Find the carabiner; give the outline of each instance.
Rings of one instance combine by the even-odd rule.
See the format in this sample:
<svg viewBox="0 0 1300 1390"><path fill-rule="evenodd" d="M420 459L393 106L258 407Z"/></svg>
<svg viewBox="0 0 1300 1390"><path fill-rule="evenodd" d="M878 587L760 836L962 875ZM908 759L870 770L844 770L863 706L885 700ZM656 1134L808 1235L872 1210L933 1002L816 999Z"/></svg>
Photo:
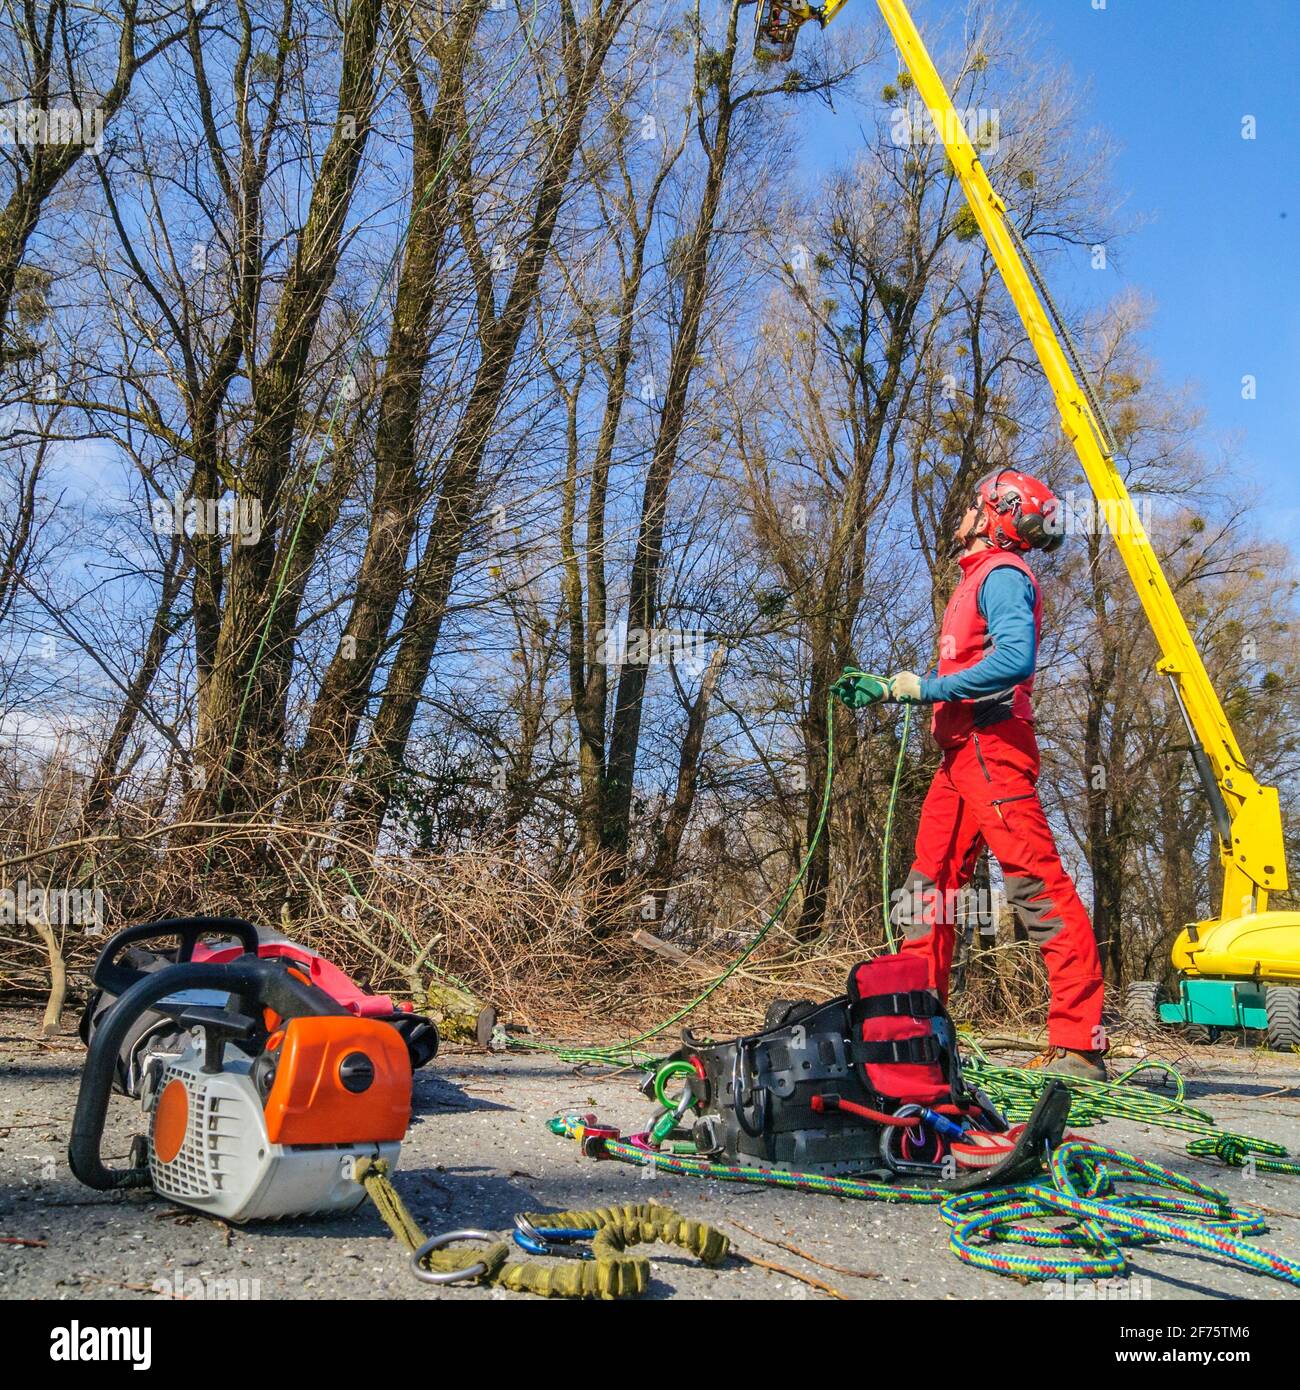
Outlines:
<svg viewBox="0 0 1300 1390"><path fill-rule="evenodd" d="M656 1116L647 1133L647 1143L657 1150L680 1125L686 1114L694 1105L694 1098L689 1089L677 1101L675 1109L666 1109Z"/></svg>
<svg viewBox="0 0 1300 1390"><path fill-rule="evenodd" d="M560 1228L538 1228L520 1213L515 1219L514 1241L520 1248L533 1255L584 1260L595 1258L589 1250L574 1251L554 1248L554 1246L590 1240L596 1235L596 1229Z"/></svg>

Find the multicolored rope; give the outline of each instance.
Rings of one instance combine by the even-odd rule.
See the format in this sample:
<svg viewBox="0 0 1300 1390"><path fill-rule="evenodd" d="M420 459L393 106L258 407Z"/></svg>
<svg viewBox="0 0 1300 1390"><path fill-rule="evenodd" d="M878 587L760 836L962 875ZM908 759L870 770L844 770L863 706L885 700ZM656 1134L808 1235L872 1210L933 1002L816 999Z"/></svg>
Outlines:
<svg viewBox="0 0 1300 1390"><path fill-rule="evenodd" d="M854 1200L874 1200L912 1205L938 1205L946 1194L926 1189L902 1187L890 1183L740 1165L719 1164L703 1159L657 1151L618 1139L604 1138L599 1150L603 1156L677 1175L841 1196ZM547 1122L552 1133L581 1142L589 1125L582 1117L568 1115Z"/></svg>
<svg viewBox="0 0 1300 1390"><path fill-rule="evenodd" d="M914 1205L939 1205L939 1214L950 1228L950 1249L963 1263L994 1273L1033 1280L1118 1278L1129 1272L1124 1249L1169 1239L1227 1259L1257 1273L1300 1286L1300 1264L1241 1238L1267 1229L1260 1215L1235 1209L1224 1193L1161 1165L1090 1141L1071 1140L1050 1155L1048 1178L1029 1184L953 1195L942 1190L713 1162L655 1151L625 1142L597 1128L594 1117L569 1115L549 1121L551 1132L578 1141L587 1152L677 1175ZM1120 1193L1117 1183L1136 1183L1162 1190ZM1007 1246L1029 1247L1034 1253L1023 1252Z"/></svg>
<svg viewBox="0 0 1300 1390"><path fill-rule="evenodd" d="M1255 1272L1300 1286L1300 1264L1239 1238L1267 1229L1260 1215L1235 1209L1223 1193L1154 1162L1091 1142L1071 1141L1059 1147L1050 1157L1050 1180L1007 1190L987 1190L948 1198L939 1213L951 1229L950 1249L963 1262L991 1272L1037 1280L1060 1278L1114 1279L1130 1273L1123 1248L1169 1240L1224 1257ZM1063 1256L1030 1255L998 1247L1005 1244L1087 1251ZM1159 1192L1118 1193L1114 1186L1121 1182L1142 1183L1184 1194L1176 1197ZM1048 1221L1062 1216L1073 1218L1074 1224L1047 1228L1024 1223Z"/></svg>
<svg viewBox="0 0 1300 1390"><path fill-rule="evenodd" d="M1300 1175L1300 1162L1290 1157L1285 1147L1277 1143L1228 1132L1217 1132L1210 1136L1188 1142L1187 1152L1194 1157L1215 1159L1229 1166L1244 1168L1254 1171L1288 1175Z"/></svg>

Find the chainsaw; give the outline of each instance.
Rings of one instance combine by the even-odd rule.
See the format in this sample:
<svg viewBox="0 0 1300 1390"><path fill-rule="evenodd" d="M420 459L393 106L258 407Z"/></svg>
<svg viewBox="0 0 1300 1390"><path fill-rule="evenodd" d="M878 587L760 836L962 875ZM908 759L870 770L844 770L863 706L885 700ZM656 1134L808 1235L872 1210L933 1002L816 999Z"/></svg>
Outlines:
<svg viewBox="0 0 1300 1390"><path fill-rule="evenodd" d="M440 1042L434 1021L413 1012L409 1004L399 1005L388 996L369 993L335 965L301 945L238 917L194 916L168 919L130 926L116 933L105 945L92 971L93 988L82 1012L78 1033L87 1047L125 989L142 973L159 971L174 963L228 963L247 953L283 962L299 976L321 989L347 1012L362 1017L382 1019L398 1030L406 1044L414 1070L436 1057ZM116 1065L114 1088L123 1094L137 1098L145 1062L152 1053L175 1051L182 1043L172 1012L151 1008L140 1015L125 1036ZM228 1001L228 991L209 991L204 994L186 993L185 1002L221 1007ZM173 948L161 949L162 939L177 940Z"/></svg>
<svg viewBox="0 0 1300 1390"><path fill-rule="evenodd" d="M98 1019L88 1047L69 1144L69 1165L80 1182L102 1191L150 1187L165 1198L235 1223L300 1215L341 1213L355 1208L366 1196L355 1170L362 1159L396 1166L411 1114L412 1064L405 1038L388 1020L355 1015L308 978L289 958L260 958L253 939L240 932L246 953L222 962L186 960L149 969L125 964L109 944L96 967L96 983L118 998ZM110 1094L119 1084L122 1051L145 1017L167 1022L148 1036L165 1039L165 1048L147 1045L133 1053L137 1093L149 1132L133 1141L129 1168L109 1169L100 1154ZM212 929L212 919L181 920L166 925L182 938L182 955L192 951L198 932Z"/></svg>

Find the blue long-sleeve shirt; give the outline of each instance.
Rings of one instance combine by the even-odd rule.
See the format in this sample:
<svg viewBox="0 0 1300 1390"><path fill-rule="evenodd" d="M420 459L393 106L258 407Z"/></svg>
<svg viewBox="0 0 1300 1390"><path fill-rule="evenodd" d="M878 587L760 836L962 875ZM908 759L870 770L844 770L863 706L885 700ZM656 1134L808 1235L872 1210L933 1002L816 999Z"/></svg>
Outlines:
<svg viewBox="0 0 1300 1390"><path fill-rule="evenodd" d="M1035 594L1033 583L1024 573L1010 565L998 565L982 581L977 596L978 608L988 627L993 648L973 666L946 676L927 675L921 678L921 699L928 702L983 698L1006 690L1031 677L1035 669L1037 641L1034 618Z"/></svg>

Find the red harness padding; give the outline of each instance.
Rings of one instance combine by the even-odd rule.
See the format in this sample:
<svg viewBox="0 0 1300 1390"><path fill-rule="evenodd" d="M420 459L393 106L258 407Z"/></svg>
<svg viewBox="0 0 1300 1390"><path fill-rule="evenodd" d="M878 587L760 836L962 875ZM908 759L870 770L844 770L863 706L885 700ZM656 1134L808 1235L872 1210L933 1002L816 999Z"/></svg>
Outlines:
<svg viewBox="0 0 1300 1390"><path fill-rule="evenodd" d="M937 995L930 989L925 961L911 954L881 955L854 966L849 976L848 992L855 1053L866 1087L887 1101L924 1105L953 1100L946 1064L946 1052L935 1035L934 1020L947 1017Z"/></svg>
<svg viewBox="0 0 1300 1390"><path fill-rule="evenodd" d="M1034 619L1036 634L1041 626L1042 600L1036 576L1024 559L1016 553L998 549L987 549L960 556L961 579L949 600L941 623L937 675L944 676L974 667L988 652L991 638L977 601L981 584L994 568L1009 565L1029 577L1035 591ZM943 749L959 746L976 727L977 700L953 700L936 704L932 720L932 733ZM1032 687L1033 677L1015 686L1011 693L1008 714L1027 721L1033 721Z"/></svg>

